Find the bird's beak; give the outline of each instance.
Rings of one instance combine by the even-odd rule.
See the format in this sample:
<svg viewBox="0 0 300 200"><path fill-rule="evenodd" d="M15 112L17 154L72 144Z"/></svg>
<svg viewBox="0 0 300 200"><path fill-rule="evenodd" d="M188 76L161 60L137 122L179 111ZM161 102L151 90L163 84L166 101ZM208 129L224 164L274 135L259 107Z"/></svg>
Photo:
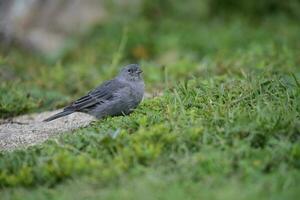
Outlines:
<svg viewBox="0 0 300 200"><path fill-rule="evenodd" d="M142 70L138 70L137 73L138 74L140 74L144 72Z"/></svg>

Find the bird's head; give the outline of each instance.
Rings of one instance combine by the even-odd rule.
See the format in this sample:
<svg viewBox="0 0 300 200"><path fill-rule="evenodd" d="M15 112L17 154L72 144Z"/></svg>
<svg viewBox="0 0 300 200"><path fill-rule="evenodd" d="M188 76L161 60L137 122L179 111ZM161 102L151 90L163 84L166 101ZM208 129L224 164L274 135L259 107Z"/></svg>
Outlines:
<svg viewBox="0 0 300 200"><path fill-rule="evenodd" d="M141 70L139 65L137 64L130 64L122 68L119 74L119 77L128 81L138 81L142 80L142 75L141 75L143 71Z"/></svg>

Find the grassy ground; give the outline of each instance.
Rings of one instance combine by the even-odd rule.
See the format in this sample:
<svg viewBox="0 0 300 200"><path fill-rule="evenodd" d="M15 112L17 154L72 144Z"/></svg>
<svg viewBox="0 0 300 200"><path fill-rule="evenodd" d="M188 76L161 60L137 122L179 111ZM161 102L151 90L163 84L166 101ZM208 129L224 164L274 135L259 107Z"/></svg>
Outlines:
<svg viewBox="0 0 300 200"><path fill-rule="evenodd" d="M57 108L63 106L72 99L78 97L99 83L115 74L120 64L140 61L145 72L146 89L150 92L163 91L163 96L145 100L131 116L108 118L49 142L24 150L0 154L0 172L1 198L6 199L100 199L202 199L295 199L299 196L300 174L300 81L299 38L300 28L297 22L281 16L266 17L260 20L238 17L227 19L219 17L208 20L174 19L165 18L158 23L154 22L146 17L125 22L117 22L97 27L87 35L72 44L72 50L64 53L58 62L38 58L16 49L6 53L2 51L0 58L1 69L0 104L1 117L5 118L20 114Z"/></svg>

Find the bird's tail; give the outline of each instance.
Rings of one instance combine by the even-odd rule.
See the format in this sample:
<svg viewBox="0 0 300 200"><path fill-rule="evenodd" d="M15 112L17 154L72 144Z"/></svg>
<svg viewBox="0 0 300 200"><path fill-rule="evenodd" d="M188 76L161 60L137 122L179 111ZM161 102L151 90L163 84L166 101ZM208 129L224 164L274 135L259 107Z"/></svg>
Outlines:
<svg viewBox="0 0 300 200"><path fill-rule="evenodd" d="M42 121L47 122L48 122L61 117L68 115L74 112L72 111L63 111L61 112L56 114Z"/></svg>

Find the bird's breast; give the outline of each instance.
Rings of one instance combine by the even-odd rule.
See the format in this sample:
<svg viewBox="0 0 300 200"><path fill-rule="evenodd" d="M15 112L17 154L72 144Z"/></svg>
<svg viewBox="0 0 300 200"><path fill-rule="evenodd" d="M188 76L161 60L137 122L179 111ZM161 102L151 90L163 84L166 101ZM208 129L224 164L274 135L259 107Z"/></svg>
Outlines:
<svg viewBox="0 0 300 200"><path fill-rule="evenodd" d="M133 85L132 89L132 93L134 97L135 97L138 102L139 103L142 99L144 95L144 83L142 82L138 82L138 83Z"/></svg>

